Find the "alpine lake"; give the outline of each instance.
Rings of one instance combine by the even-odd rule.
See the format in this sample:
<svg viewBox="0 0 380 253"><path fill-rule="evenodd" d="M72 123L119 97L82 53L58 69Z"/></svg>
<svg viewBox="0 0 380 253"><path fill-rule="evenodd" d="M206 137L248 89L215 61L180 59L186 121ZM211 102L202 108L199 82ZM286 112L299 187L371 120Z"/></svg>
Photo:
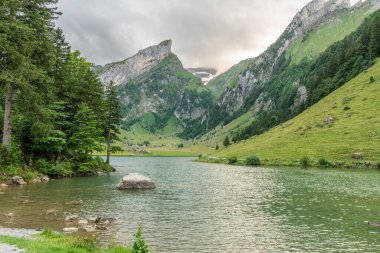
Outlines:
<svg viewBox="0 0 380 253"><path fill-rule="evenodd" d="M290 168L259 168L197 163L191 158L162 158L114 157L111 163L118 170L108 176L83 177L54 180L47 183L30 184L19 187L10 187L0 190L0 226L23 228L40 228L47 227L58 231L67 226L63 220L67 215L74 214L84 217L96 214L101 216L115 219L109 229L99 232L98 241L105 243L114 241L130 246L133 241L133 234L140 224L143 229L143 236L151 250L158 252L324 252L380 252L380 228L368 226L368 221L380 222L380 172L376 171L333 170ZM157 185L156 190L140 191L119 191L115 187L125 173L138 172L151 178ZM49 209L57 209L58 215L47 215ZM72 204L81 199L82 204ZM7 217L7 213L13 213L13 217Z"/></svg>

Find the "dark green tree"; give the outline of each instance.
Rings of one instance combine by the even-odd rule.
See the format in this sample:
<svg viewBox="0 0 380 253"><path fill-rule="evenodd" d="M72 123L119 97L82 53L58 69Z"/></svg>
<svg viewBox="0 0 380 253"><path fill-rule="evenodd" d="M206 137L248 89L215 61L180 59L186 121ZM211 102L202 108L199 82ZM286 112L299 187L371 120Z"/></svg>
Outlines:
<svg viewBox="0 0 380 253"><path fill-rule="evenodd" d="M227 147L231 145L230 140L228 135L227 135L224 140L223 143L224 146Z"/></svg>
<svg viewBox="0 0 380 253"><path fill-rule="evenodd" d="M107 147L107 154L106 163L109 164L110 160L110 154L112 149L111 144L117 137L119 133L120 126L122 122L121 103L115 85L111 82L106 89L106 120L107 122L105 134Z"/></svg>
<svg viewBox="0 0 380 253"><path fill-rule="evenodd" d="M73 122L73 133L69 140L69 148L73 151L75 159L85 160L89 159L89 155L94 151L101 151L102 147L101 143L102 139L101 132L99 128L97 128L97 122L95 114L87 105L83 103L79 107L78 111L74 117Z"/></svg>

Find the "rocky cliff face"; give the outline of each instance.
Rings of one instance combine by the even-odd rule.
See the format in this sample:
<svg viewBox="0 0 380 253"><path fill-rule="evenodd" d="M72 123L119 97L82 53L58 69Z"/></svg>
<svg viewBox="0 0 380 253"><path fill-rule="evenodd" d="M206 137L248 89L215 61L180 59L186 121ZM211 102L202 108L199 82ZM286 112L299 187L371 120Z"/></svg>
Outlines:
<svg viewBox="0 0 380 253"><path fill-rule="evenodd" d="M323 0L313 0L308 4L299 12L296 15L279 39L273 44L262 54L256 58L250 59L248 66L244 69L236 76L234 82L236 84L231 87L227 87L218 100L218 106L224 109L231 115L242 107L247 96L254 90L261 90L263 83L268 82L284 62L284 54L289 47L309 30L314 27L329 15L335 11L350 8L350 0L338 0L326 2ZM213 86L212 80L209 85Z"/></svg>
<svg viewBox="0 0 380 253"><path fill-rule="evenodd" d="M147 72L159 64L159 62L169 56L171 52L172 40L168 40L163 42L158 45L152 46L140 51L135 55L123 61L114 63L107 64L99 75L101 81L105 86L112 82L117 85L127 82Z"/></svg>
<svg viewBox="0 0 380 253"><path fill-rule="evenodd" d="M210 92L204 86L201 80L197 77L183 68L182 64L178 57L171 52L171 46L172 42L170 40L162 42L158 45L142 50L135 55L123 61L106 65L98 76L105 86L112 82L117 85L122 102L124 121L124 126L127 127L136 123L140 124L148 130L154 132L162 130L169 124L174 125L180 129L186 126L192 121L199 119L205 112L212 100Z"/></svg>

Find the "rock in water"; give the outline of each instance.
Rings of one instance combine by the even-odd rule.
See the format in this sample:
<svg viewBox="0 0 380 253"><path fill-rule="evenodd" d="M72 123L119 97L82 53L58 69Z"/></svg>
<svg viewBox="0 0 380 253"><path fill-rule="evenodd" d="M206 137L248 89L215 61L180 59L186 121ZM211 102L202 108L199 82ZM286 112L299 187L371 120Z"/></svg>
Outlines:
<svg viewBox="0 0 380 253"><path fill-rule="evenodd" d="M126 175L125 175L121 181L116 187L120 190L125 190L144 189L153 189L156 187L154 182L149 178L143 175L136 173L130 173Z"/></svg>
<svg viewBox="0 0 380 253"><path fill-rule="evenodd" d="M66 228L63 228L63 232L66 233L74 233L78 232L79 229L75 227L70 227Z"/></svg>
<svg viewBox="0 0 380 253"><path fill-rule="evenodd" d="M11 180L12 184L17 185L25 185L26 183L22 177L18 176L13 176Z"/></svg>

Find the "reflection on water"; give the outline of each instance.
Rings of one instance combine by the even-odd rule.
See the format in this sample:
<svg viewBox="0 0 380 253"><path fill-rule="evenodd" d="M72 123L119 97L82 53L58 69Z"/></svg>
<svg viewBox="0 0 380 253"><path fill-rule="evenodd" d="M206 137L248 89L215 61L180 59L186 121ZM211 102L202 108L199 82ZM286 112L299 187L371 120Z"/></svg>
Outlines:
<svg viewBox="0 0 380 253"><path fill-rule="evenodd" d="M380 172L348 172L290 169L260 169L210 164L192 163L190 158L113 158L113 165L119 170L111 176L57 180L44 184L27 185L23 187L5 189L0 196L0 225L31 228L46 227L57 229L64 227L63 218L68 214L77 214L83 216L94 214L115 218L112 228L102 234L103 240L111 239L131 245L132 235L140 223L143 227L144 234L149 246L156 252L379 252L380 229L367 227L366 220L380 220ZM124 192L116 190L115 185L126 172L141 172L156 181L157 189L153 191ZM59 215L55 216L46 215L46 211L53 208L59 210ZM83 205L70 205L66 203L78 199L83 199ZM8 219L5 214L13 212L15 217ZM26 199L32 202L25 204L21 202Z"/></svg>

